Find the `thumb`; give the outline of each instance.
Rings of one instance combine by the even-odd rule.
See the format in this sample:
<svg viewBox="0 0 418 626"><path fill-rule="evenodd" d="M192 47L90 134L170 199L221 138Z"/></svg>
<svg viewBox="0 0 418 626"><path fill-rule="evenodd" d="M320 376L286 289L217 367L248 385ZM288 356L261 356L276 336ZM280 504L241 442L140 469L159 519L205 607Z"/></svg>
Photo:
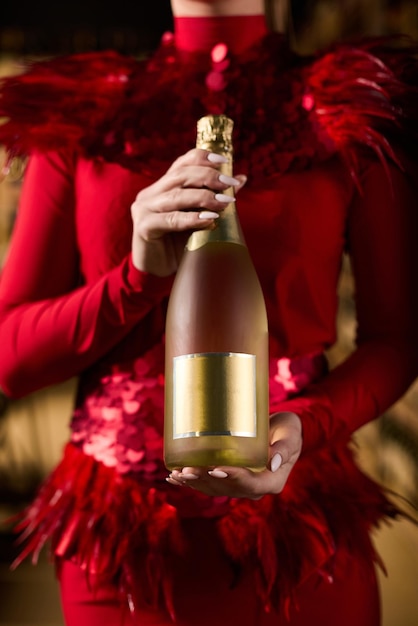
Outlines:
<svg viewBox="0 0 418 626"><path fill-rule="evenodd" d="M270 464L270 468L271 472L275 472L282 466L283 462L283 457L279 450L273 450L271 453Z"/></svg>
<svg viewBox="0 0 418 626"><path fill-rule="evenodd" d="M234 177L240 182L239 186L235 187L235 192L236 192L240 191L247 181L247 176L243 174L234 175Z"/></svg>
<svg viewBox="0 0 418 626"><path fill-rule="evenodd" d="M300 454L302 445L301 424L300 419L295 413L289 412L281 412L272 416L271 422L273 426L272 433L272 442L270 445L270 470L273 472L277 471L286 464L295 462Z"/></svg>

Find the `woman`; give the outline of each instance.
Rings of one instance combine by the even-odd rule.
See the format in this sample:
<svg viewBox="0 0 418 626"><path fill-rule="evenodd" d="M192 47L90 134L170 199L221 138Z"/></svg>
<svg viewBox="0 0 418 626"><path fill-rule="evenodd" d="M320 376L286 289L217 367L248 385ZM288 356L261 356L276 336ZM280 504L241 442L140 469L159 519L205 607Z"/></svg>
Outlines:
<svg viewBox="0 0 418 626"><path fill-rule="evenodd" d="M0 135L12 154L31 153L11 249L0 285L2 354L0 384L7 396L17 397L78 374L80 381L69 442L61 462L24 515L20 528L26 541L18 562L50 540L58 571L66 624L200 624L277 626L379 624L379 602L369 530L383 518L396 513L377 486L359 472L350 453L350 436L357 428L378 416L405 391L417 374L416 289L416 192L408 149L409 118L407 104L413 88L397 77L404 52L378 51L377 41L361 48L339 47L310 61L291 53L282 34L268 33L262 0L172 0L175 35L166 34L152 60L142 63L107 52L47 61L4 85L0 114L11 116ZM264 290L270 325L270 464L262 473L233 467L183 468L167 475L162 463L163 341L165 308L185 232L213 225L227 200L222 192L234 185L246 239ZM335 342L336 290L343 251L350 252L355 277L358 323L356 352L330 373L323 352ZM193 148L196 122L201 115L223 111L235 120L236 175L228 181L219 176L217 156ZM32 102L31 121L26 117L28 102Z"/></svg>

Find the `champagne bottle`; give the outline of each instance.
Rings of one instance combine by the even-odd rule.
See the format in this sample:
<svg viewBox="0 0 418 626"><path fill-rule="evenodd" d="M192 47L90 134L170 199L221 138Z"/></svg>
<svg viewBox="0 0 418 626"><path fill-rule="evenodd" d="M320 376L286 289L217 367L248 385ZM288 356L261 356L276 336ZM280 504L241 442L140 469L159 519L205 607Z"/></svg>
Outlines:
<svg viewBox="0 0 418 626"><path fill-rule="evenodd" d="M169 300L166 324L166 349L164 447L165 466L170 470L188 466L242 466L257 470L265 468L268 458L268 333L266 309L260 284L241 230L234 200L221 213L214 227L193 232L187 242L177 273ZM232 177L232 120L223 115L200 118L197 127L197 147L228 157L228 163L220 165L220 172ZM233 188L228 188L224 193L233 196Z"/></svg>

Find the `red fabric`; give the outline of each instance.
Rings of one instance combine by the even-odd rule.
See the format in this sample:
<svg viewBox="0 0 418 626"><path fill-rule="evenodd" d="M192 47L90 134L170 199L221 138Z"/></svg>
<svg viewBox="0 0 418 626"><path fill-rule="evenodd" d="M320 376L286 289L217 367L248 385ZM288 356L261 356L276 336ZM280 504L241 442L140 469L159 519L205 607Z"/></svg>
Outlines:
<svg viewBox="0 0 418 626"><path fill-rule="evenodd" d="M191 55L187 64L177 58L171 41L165 44L148 66L108 54L48 62L19 80L7 82L0 105L0 112L12 117L0 130L12 153L31 151L12 244L0 285L0 385L8 395L16 397L74 375L81 377L73 424L76 433L77 411L93 397L107 409L115 409L109 398L116 370L127 376L125 392L129 395L131 378L142 374L140 357L162 348L165 305L172 279L161 279L135 271L130 262L131 225L130 206L139 190L150 183L179 151L193 146L196 117L207 110L230 112L237 121L237 165L251 175L237 202L243 229L264 290L270 325L270 352L273 359L293 359L323 352L336 341L337 282L344 250L351 254L356 286L358 348L346 362L290 399L272 398L271 410L294 410L303 422L303 452L281 497L265 497L259 502L232 502L215 526L229 556L243 568L254 568L253 583L266 606L288 603L301 579L330 575L338 556L352 551L355 563L363 552L370 564L374 556L368 532L381 516L392 511L379 489L358 473L345 447L352 431L379 415L404 392L417 374L417 291L413 288L418 270L416 188L413 179L400 169L404 156L398 144L408 145L402 110L396 98L399 86L386 66L383 72L377 58L361 52L366 80L354 79L344 63L350 55L338 59L345 79L342 100L333 107L327 95L336 96L335 82L323 79L336 56L309 64L288 54L281 39L271 35L240 57L215 61ZM176 535L171 535L170 550L164 551L160 542L171 511L168 535L177 528L178 504L158 507L165 492L152 469L146 483L131 474L126 476L71 447L22 522L35 556L47 536L63 557L106 564L106 580L115 573L118 588L126 591L126 575L111 568L129 562L129 573L157 575L170 604L172 578L164 576L166 560L173 558ZM149 562L127 560L129 544L117 541L131 516L139 523L138 542L157 548ZM34 136L28 133L27 102L37 102ZM62 122L74 131L69 140L56 133ZM148 445L155 445L155 424L146 424ZM47 94L57 96L58 108L44 108ZM140 586L134 581L133 589L140 599ZM80 89L78 72L84 66ZM292 58L291 71L283 69ZM29 92L31 99L16 98ZM361 114L354 113L361 100ZM384 95L378 80L385 82Z"/></svg>
<svg viewBox="0 0 418 626"><path fill-rule="evenodd" d="M165 481L132 474L124 476L68 443L60 463L43 485L33 504L21 515L22 519L16 527L22 547L13 568L30 554L35 563L40 551L48 540L53 555L78 564L85 573L92 590L115 584L123 597L131 596L132 607L141 607L145 601L155 607L162 605L166 613L177 619L175 583L178 575L176 561L193 555L196 563L206 562L207 537L216 537L238 581L246 571L251 571L253 591L260 607L285 613L296 603L298 587L313 578L332 582L337 575L340 555L345 554L371 567L374 562L382 566L368 534L383 516L392 517L396 511L374 483L358 470L346 445L343 443L299 460L280 496L266 496L260 501L241 499L212 498L188 489L172 489ZM205 527L205 537L199 545L197 533L194 546L190 547L190 531L194 524Z"/></svg>
<svg viewBox="0 0 418 626"><path fill-rule="evenodd" d="M266 21L264 15L253 15L237 16L208 17L204 19L197 17L174 17L174 23L176 47L181 50L190 51L200 50L205 52L221 43L226 44L234 54L239 54L261 39L267 32Z"/></svg>
<svg viewBox="0 0 418 626"><path fill-rule="evenodd" d="M346 223L340 222L335 233L334 228L344 212L333 211L333 215L323 215L321 234L313 241L308 234L302 254L307 262L307 252L311 246L317 259L323 254L329 242L342 238L351 256L355 282L355 295L357 315L357 349L349 359L330 373L328 377L300 397L275 406L275 410L293 410L301 416L303 421L305 451L325 443L331 437L343 432L352 432L371 419L378 416L399 398L417 374L417 294L413 287L417 271L417 230L416 186L396 168L390 166L390 180L386 175L383 166L377 163L369 163L363 171L361 193L353 192L346 218ZM298 322L290 307L286 312L288 325L296 341L303 341L305 331L310 334L311 325L305 317L305 313L320 312L332 290L317 288L333 273L330 265L321 269L322 277L311 275L307 282L304 277L301 282L315 298L316 306L311 302L306 302L299 320L299 334L296 340ZM322 209L326 212L328 203L334 201L332 188L335 178L329 187L324 178L319 184L322 189ZM320 210L315 204L314 194L309 194L310 187L303 186L303 191L310 200L306 210L317 215ZM334 299L328 301L328 314L331 315ZM309 264L310 272L314 271L312 258ZM301 204L306 202L306 198L299 197Z"/></svg>
<svg viewBox="0 0 418 626"><path fill-rule="evenodd" d="M298 589L296 606L289 607L288 617L273 610L267 614L255 600L254 589L255 582L252 570L247 568L239 581L234 581L234 574L225 561L221 548L208 522L194 520L186 524L185 531L190 540L190 553L175 561L174 597L176 606L177 626L271 626L318 626L335 626L337 614L339 626L378 626L380 622L380 610L377 586L373 566L361 560L352 559L348 553L340 552L335 565L336 575L333 585L316 576ZM72 563L65 562L58 565L63 610L67 626L173 626L166 612L138 605L135 615L130 615L126 598L121 599L118 589L110 585L99 586L99 592L94 592L88 586L84 573ZM202 557L200 568L196 563L195 555L198 551Z"/></svg>
<svg viewBox="0 0 418 626"><path fill-rule="evenodd" d="M129 189L122 191L120 210L126 217L114 215L109 224L100 208L99 190L94 191L86 180L84 210L75 212L73 177L81 177L70 156L56 155L52 157L37 155L27 170L12 245L6 267L1 278L0 299L1 323L0 340L2 347L0 386L7 395L22 396L38 388L69 378L87 368L121 342L137 326L136 352L144 351L156 335L155 322L147 315L169 292L173 278L160 278L139 272L132 265L129 252L131 233L129 207L134 198L131 191L136 188L134 179ZM102 212L102 237L98 238L89 213ZM89 258L81 259L77 251L79 239ZM106 185L109 194L112 186L109 180ZM94 173L94 164L85 164ZM90 194L95 193L95 208ZM114 239L115 227L120 233Z"/></svg>

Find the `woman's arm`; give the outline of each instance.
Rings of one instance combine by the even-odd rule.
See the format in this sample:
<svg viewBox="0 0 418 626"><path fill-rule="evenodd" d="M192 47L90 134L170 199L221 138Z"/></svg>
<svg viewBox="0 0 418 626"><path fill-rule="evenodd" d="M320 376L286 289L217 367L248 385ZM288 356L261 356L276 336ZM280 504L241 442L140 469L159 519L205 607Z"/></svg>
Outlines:
<svg viewBox="0 0 418 626"><path fill-rule="evenodd" d="M274 411L294 411L302 420L304 452L317 447L335 437L347 437L362 425L379 416L405 392L418 374L418 291L417 287L418 265L418 191L412 180L395 167L389 167L390 177L382 164L372 162L365 168L361 182L363 191L357 193L350 211L347 234L355 284L355 298L357 313L357 348L347 360L332 371L324 380L308 389L301 396L274 406Z"/></svg>
<svg viewBox="0 0 418 626"><path fill-rule="evenodd" d="M13 241L0 284L0 343L2 350L0 361L0 387L8 396L19 397L39 388L77 375L114 347L169 293L187 233L194 229L210 227L231 198L221 192L232 185L239 189L246 178L223 180L218 171L220 157L201 150L192 150L177 159L162 177L139 193L131 208L133 226L132 251L119 265L92 284L79 286L77 235L75 225L73 173L74 164L69 156L55 153L33 156L27 169ZM148 345L149 339L144 327L144 345Z"/></svg>
<svg viewBox="0 0 418 626"><path fill-rule="evenodd" d="M170 290L171 278L160 278L135 269L129 254L120 265L92 284L79 286L78 255L74 213L73 160L71 155L54 153L32 156L26 171L17 218L9 254L0 281L0 386L6 394L12 397L20 397L39 388L70 378L89 366L119 342Z"/></svg>

